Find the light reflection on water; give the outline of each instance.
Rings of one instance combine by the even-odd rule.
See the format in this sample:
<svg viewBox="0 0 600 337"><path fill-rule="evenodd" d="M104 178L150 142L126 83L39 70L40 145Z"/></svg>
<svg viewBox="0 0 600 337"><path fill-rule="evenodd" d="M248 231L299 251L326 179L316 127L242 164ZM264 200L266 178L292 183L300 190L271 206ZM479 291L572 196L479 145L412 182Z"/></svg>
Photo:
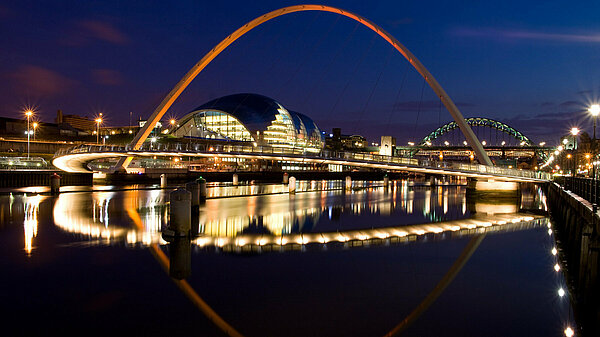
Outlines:
<svg viewBox="0 0 600 337"><path fill-rule="evenodd" d="M33 196L23 198L24 206L24 223L23 221L24 231L25 246L24 248L28 255L30 255L33 249L33 238L37 236L38 228L38 218L39 208L40 202L45 198L40 195Z"/></svg>
<svg viewBox="0 0 600 337"><path fill-rule="evenodd" d="M225 239L242 240L247 232L255 232L279 235L298 235L301 244L315 232L335 233L342 229L342 241L350 240L351 229L355 229L356 239L363 239L364 232L359 229L382 229L379 233L382 239L386 238L386 228L392 225L404 225L407 231L411 224L437 223L455 219L471 218L474 214L501 212L516 209L545 209L545 197L538 191L528 194L520 199L520 204L471 203L467 198L463 187L450 187L414 188L404 183L400 183L386 191L382 188L370 188L349 192L341 190L258 196L210 199L201 209L199 219L201 233ZM119 192L111 191L62 194L55 198L35 195L22 196L9 198L7 213L12 219L13 212L22 215L25 238L25 251L31 255L37 237L40 203L50 201L54 202L52 210L55 224L62 229L102 244L126 243L130 245L148 246L153 243L166 244L160 237L161 229L168 224L168 190L133 190ZM140 216L142 227L133 226L130 212ZM6 208L2 207L0 213L4 214ZM226 186L230 191L236 187Z"/></svg>
<svg viewBox="0 0 600 337"><path fill-rule="evenodd" d="M320 190L294 194L280 194L263 195L267 191L278 191L286 187L282 184L237 186L211 186L212 195L224 195L254 193L262 195L209 199L200 207L199 214L194 220L198 228L198 234L209 237L232 238L240 235L257 234L277 236L301 233L336 232L363 229L392 227L422 223L431 223L472 217L473 212L491 214L498 213L515 213L519 210L515 200L503 204L474 202L470 206L463 186L412 187L405 181L399 181L388 188L374 187L369 182L354 182L359 189L344 192L338 182L301 182L303 191L315 187ZM107 244L113 241L124 241L128 244L166 243L161 237L161 230L168 225L168 190L129 190L117 192L69 193L62 194L57 198L53 211L55 224L66 231L83 235ZM526 204L540 204L539 194L521 199L521 207ZM133 227L131 221L132 211L140 217L143 230ZM441 233L442 227L427 229L417 229L415 234ZM333 189L321 191L323 187Z"/></svg>

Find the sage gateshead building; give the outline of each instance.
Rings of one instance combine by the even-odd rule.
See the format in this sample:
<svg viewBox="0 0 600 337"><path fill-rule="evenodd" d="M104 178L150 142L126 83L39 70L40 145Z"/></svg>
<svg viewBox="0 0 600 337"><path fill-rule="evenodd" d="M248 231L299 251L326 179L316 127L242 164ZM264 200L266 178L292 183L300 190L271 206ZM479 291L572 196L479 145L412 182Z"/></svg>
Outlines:
<svg viewBox="0 0 600 337"><path fill-rule="evenodd" d="M171 135L180 138L190 138L220 141L247 142L254 145L299 149L307 152L318 153L323 149L324 141L322 133L312 119L300 113L288 110L275 100L258 94L245 93L221 97L208 102L198 107L179 120L178 127L172 131Z"/></svg>

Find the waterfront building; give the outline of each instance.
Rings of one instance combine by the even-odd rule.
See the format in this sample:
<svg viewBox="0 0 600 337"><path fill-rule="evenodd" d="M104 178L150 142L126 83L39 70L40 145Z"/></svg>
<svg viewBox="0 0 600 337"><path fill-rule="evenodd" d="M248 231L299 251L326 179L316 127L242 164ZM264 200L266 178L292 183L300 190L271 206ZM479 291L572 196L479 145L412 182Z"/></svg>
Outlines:
<svg viewBox="0 0 600 337"><path fill-rule="evenodd" d="M178 121L179 127L175 128L170 134L178 138L186 138L228 142L239 142L251 144L255 146L269 146L277 148L284 148L299 149L308 153L318 153L323 149L324 143L321 131L311 118L303 114L286 109L283 105L271 98L256 94L246 93L244 94L236 94L218 98L199 106Z"/></svg>

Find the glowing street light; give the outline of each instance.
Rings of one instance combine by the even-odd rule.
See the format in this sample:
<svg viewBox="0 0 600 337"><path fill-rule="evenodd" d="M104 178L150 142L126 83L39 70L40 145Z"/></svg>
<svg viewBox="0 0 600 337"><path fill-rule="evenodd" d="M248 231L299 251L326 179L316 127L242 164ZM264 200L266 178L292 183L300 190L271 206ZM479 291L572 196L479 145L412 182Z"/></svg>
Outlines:
<svg viewBox="0 0 600 337"><path fill-rule="evenodd" d="M568 327L564 330L565 336L570 337L574 336L574 332L571 327Z"/></svg>
<svg viewBox="0 0 600 337"><path fill-rule="evenodd" d="M32 127L33 125L33 138L35 142L36 130L37 126L38 128L38 124L37 122L33 122Z"/></svg>
<svg viewBox="0 0 600 337"><path fill-rule="evenodd" d="M95 121L97 125L97 129L96 133L97 137L97 144L99 144L99 129L101 122L102 124L102 120L101 118L97 118Z"/></svg>
<svg viewBox="0 0 600 337"><path fill-rule="evenodd" d="M30 156L30 119L33 114L33 111L29 110L28 109L25 113L25 114L27 118L27 158L31 157Z"/></svg>
<svg viewBox="0 0 600 337"><path fill-rule="evenodd" d="M589 108L588 110L592 116L593 118L593 134L592 145L591 149L594 160L596 155L595 151L596 135L596 121L597 117L600 113L600 105L598 104L592 104ZM596 176L595 167L593 168L593 172L592 174L594 179L593 190L592 195L590 196L592 200L589 201L592 201L594 212L596 208L595 204L596 205L594 198L595 198L596 182Z"/></svg>
<svg viewBox="0 0 600 337"><path fill-rule="evenodd" d="M573 136L574 136L578 135L580 131L579 128L575 127L572 127L570 131Z"/></svg>

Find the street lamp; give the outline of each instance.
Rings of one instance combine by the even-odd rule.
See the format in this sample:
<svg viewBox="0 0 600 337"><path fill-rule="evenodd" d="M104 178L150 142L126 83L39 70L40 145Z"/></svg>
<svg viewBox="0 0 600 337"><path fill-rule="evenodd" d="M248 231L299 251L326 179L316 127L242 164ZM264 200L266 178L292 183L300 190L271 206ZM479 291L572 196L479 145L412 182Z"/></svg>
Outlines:
<svg viewBox="0 0 600 337"><path fill-rule="evenodd" d="M588 110L593 117L593 136L591 149L592 153L592 158L593 158L592 162L594 162L596 158L595 150L596 136L596 121L597 117L600 113L600 104L592 104ZM591 198L590 202L592 202L594 213L596 210L596 204L595 200L596 192L596 174L595 165L592 165L593 185L593 190Z"/></svg>
<svg viewBox="0 0 600 337"><path fill-rule="evenodd" d="M27 157L29 160L30 154L30 119L33 113L31 110L27 110L25 113L25 114L27 118Z"/></svg>
<svg viewBox="0 0 600 337"><path fill-rule="evenodd" d="M101 118L97 118L95 121L97 125L97 132L96 130L97 136L97 144L99 144L99 127L102 122L102 119Z"/></svg>
<svg viewBox="0 0 600 337"><path fill-rule="evenodd" d="M577 135L579 134L580 130L580 129L576 127L572 127L570 132L573 137L573 145L572 150L574 154L573 165L573 169L572 176L576 176L575 175L577 168Z"/></svg>
<svg viewBox="0 0 600 337"><path fill-rule="evenodd" d="M33 122L32 124L33 128L33 139L35 142L36 132L36 128L38 127L38 123L37 122Z"/></svg>

